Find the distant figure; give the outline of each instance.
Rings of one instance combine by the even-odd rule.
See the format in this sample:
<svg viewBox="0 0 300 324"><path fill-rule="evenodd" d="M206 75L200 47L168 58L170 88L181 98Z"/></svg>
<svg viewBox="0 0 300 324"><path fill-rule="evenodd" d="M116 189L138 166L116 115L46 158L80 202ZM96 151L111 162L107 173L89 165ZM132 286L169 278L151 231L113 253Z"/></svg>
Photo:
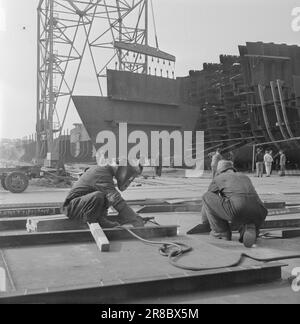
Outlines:
<svg viewBox="0 0 300 324"><path fill-rule="evenodd" d="M269 153L273 159L271 170L270 175L272 175L274 167L276 155L274 157L273 150L270 150Z"/></svg>
<svg viewBox="0 0 300 324"><path fill-rule="evenodd" d="M264 155L263 150L262 148L258 148L255 156L256 168L256 173L257 177L263 177L264 169Z"/></svg>
<svg viewBox="0 0 300 324"><path fill-rule="evenodd" d="M272 166L272 165L274 161L272 156L270 152L271 151L266 151L264 157L264 161L266 170L266 174L268 174L265 176L269 177L271 176Z"/></svg>
<svg viewBox="0 0 300 324"><path fill-rule="evenodd" d="M212 181L208 190L203 196L202 221L203 224L209 224L211 229L211 236L217 239L232 240L232 232L229 222L239 227L240 237L240 242L249 248L255 244L258 237L260 228L264 222L268 212L258 195L249 177L236 171L232 162L223 160L219 162L216 176Z"/></svg>
<svg viewBox="0 0 300 324"><path fill-rule="evenodd" d="M160 154L157 158L156 162L155 171L155 176L160 177L162 176L163 164L162 156Z"/></svg>
<svg viewBox="0 0 300 324"><path fill-rule="evenodd" d="M212 157L211 167L212 171L212 177L215 178L217 171L218 164L223 158L221 154L220 155L221 150L222 149L218 148L215 153Z"/></svg>
<svg viewBox="0 0 300 324"><path fill-rule="evenodd" d="M281 176L285 176L286 166L287 159L285 154L283 150L282 150L279 152L280 156L280 168L279 175Z"/></svg>

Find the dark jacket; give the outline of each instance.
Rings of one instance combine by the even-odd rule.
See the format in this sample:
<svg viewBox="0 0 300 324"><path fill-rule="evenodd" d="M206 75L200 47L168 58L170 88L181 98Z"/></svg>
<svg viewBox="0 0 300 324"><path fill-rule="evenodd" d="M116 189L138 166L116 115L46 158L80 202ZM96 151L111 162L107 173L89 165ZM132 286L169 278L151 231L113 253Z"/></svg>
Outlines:
<svg viewBox="0 0 300 324"><path fill-rule="evenodd" d="M64 207L67 207L71 200L97 191L104 193L106 198L107 207L112 206L119 212L126 204L126 203L119 192L115 187L114 180L114 171L112 167L108 166L105 167L93 166L83 174L79 180L75 184L68 195L64 203Z"/></svg>
<svg viewBox="0 0 300 324"><path fill-rule="evenodd" d="M237 173L230 171L216 176L209 187L209 191L220 195L223 200L223 206L227 213L231 215L233 219L233 223L241 224L254 223L260 226L265 219L268 213L257 193L249 177L241 173Z"/></svg>
<svg viewBox="0 0 300 324"><path fill-rule="evenodd" d="M281 166L285 166L287 161L286 155L285 154L281 154L280 157L280 164Z"/></svg>
<svg viewBox="0 0 300 324"><path fill-rule="evenodd" d="M259 162L263 163L264 161L264 154L263 152L260 152L256 153L255 158L255 162L257 163Z"/></svg>

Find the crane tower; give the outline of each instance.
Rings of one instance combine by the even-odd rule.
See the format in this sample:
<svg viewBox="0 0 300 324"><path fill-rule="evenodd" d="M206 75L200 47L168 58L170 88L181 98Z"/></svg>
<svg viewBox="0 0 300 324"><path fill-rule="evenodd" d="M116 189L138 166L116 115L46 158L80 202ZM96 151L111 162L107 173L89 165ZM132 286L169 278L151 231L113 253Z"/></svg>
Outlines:
<svg viewBox="0 0 300 324"><path fill-rule="evenodd" d="M174 74L175 57L160 50L158 41L152 0L40 0L37 10L38 38L37 55L38 59L37 70L37 159L43 159L47 153L52 151L55 138L61 136L67 115L70 107L77 80L81 70L83 60L86 55L90 55L100 95L105 97L106 87L106 72L108 68L145 74L158 73L169 77ZM155 34L154 47L149 46L149 10L153 19L152 23Z"/></svg>

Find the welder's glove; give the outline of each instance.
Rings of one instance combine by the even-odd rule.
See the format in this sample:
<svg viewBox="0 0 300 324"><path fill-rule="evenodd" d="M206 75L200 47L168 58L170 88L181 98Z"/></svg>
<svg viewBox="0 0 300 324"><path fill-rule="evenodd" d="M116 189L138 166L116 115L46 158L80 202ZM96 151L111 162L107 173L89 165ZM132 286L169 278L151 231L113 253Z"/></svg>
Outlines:
<svg viewBox="0 0 300 324"><path fill-rule="evenodd" d="M119 217L118 221L119 221L121 225L130 224L131 224L135 227L144 227L145 225L142 217L140 216L136 213L124 202L120 204L119 204L116 209L119 211Z"/></svg>

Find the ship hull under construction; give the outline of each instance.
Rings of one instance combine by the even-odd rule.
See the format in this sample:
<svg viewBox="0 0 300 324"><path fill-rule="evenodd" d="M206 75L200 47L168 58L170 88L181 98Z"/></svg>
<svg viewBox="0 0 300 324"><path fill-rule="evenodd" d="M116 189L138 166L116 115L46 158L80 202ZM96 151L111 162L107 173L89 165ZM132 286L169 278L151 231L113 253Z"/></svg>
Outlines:
<svg viewBox="0 0 300 324"><path fill-rule="evenodd" d="M294 46L259 43L247 43L246 46L239 46L240 56L220 56L220 64L204 64L203 71L191 71L187 78L168 79L152 76L119 71L108 71L108 97L73 96L73 101L93 144L97 146L97 135L104 130L109 130L118 135L118 125L123 122L128 124L128 131L141 130L147 134L151 131L192 131L201 130L205 132L205 153L211 153L219 146L224 152L239 152L249 146L250 152L255 144L275 150L283 149L287 152L289 160L296 164L300 162L300 123L300 50L299 46ZM237 158L243 159L241 155Z"/></svg>

